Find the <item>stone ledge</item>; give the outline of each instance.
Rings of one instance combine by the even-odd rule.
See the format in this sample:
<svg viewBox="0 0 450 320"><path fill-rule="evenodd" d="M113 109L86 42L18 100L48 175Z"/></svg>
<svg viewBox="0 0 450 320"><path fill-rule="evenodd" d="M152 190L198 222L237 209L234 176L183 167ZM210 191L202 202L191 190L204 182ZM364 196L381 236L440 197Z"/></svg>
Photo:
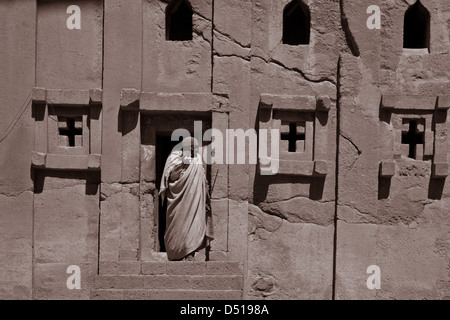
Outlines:
<svg viewBox="0 0 450 320"><path fill-rule="evenodd" d="M390 95L382 95L381 107L386 109L421 110L434 110L437 105L436 100L437 102L437 96L427 96L411 95L409 96L388 94Z"/></svg>
<svg viewBox="0 0 450 320"><path fill-rule="evenodd" d="M139 100L140 92L138 89L130 88L125 88L121 90L121 101L120 105L123 110L138 110L139 108Z"/></svg>
<svg viewBox="0 0 450 320"><path fill-rule="evenodd" d="M195 290L241 290L243 287L243 275L99 275L95 277L95 289L172 289Z"/></svg>
<svg viewBox="0 0 450 320"><path fill-rule="evenodd" d="M99 267L99 273L103 275L126 275L139 274L140 272L141 266L140 262L136 261L121 261L117 262L113 261L107 261L103 262L100 262Z"/></svg>
<svg viewBox="0 0 450 320"><path fill-rule="evenodd" d="M70 155L50 154L38 152L32 152L31 161L33 167L43 169L68 170L100 170L101 164L101 154L79 155Z"/></svg>
<svg viewBox="0 0 450 320"><path fill-rule="evenodd" d="M181 290L171 289L167 290L161 289L150 290L146 289L93 289L90 293L90 298L93 300L168 300L238 300L242 299L242 290Z"/></svg>
<svg viewBox="0 0 450 320"><path fill-rule="evenodd" d="M290 175L301 176L322 177L327 175L327 162L323 160L309 161L286 160L280 159L279 164L278 172L271 171L270 166L266 165L259 165L259 175ZM268 161L269 158L261 158L260 156L259 160L260 164L262 159ZM272 159L272 165L276 160Z"/></svg>
<svg viewBox="0 0 450 320"><path fill-rule="evenodd" d="M89 104L98 105L102 104L103 98L103 90L101 89L90 89L89 92L89 97L90 99Z"/></svg>
<svg viewBox="0 0 450 320"><path fill-rule="evenodd" d="M100 263L100 275L200 275L242 275L243 271L243 265L239 262L217 261L209 261L205 262L199 261L176 261L178 262L168 261L163 262L155 261L104 261Z"/></svg>
<svg viewBox="0 0 450 320"><path fill-rule="evenodd" d="M440 109L445 110L450 109L450 95L447 95L443 96L439 96L438 99L437 108Z"/></svg>
<svg viewBox="0 0 450 320"><path fill-rule="evenodd" d="M381 161L380 164L379 176L385 178L389 178L394 176L395 174L395 165L394 161L386 160L388 161Z"/></svg>
<svg viewBox="0 0 450 320"><path fill-rule="evenodd" d="M48 89L35 87L32 91L32 98L35 103L45 103L54 105L69 106L87 106L91 104L97 105L102 104L102 97L103 89L76 90Z"/></svg>
<svg viewBox="0 0 450 320"><path fill-rule="evenodd" d="M131 88L124 88L121 92L121 101L120 105L123 110L132 111L152 111L165 112L169 111L178 112L208 112L213 110L214 104L214 96L210 93L175 93L153 92L142 92L137 89ZM195 105L195 109L191 107Z"/></svg>
<svg viewBox="0 0 450 320"><path fill-rule="evenodd" d="M448 163L434 163L432 167L432 177L435 178L446 178L449 174L449 167Z"/></svg>
<svg viewBox="0 0 450 320"><path fill-rule="evenodd" d="M38 103L45 103L46 101L46 92L45 88L40 88L36 87L32 89L32 98L33 102Z"/></svg>
<svg viewBox="0 0 450 320"><path fill-rule="evenodd" d="M316 112L317 111L328 112L331 106L331 101L330 97L323 95L319 96L305 95L280 95L264 93L260 95L260 107L264 109L273 109L291 111Z"/></svg>

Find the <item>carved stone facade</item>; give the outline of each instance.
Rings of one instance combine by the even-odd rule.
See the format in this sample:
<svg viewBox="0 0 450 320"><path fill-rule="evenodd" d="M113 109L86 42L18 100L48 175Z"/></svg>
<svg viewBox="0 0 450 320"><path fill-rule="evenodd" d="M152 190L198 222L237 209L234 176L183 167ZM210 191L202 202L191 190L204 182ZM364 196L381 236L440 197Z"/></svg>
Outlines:
<svg viewBox="0 0 450 320"><path fill-rule="evenodd" d="M0 164L0 299L321 299L442 299L450 297L450 205L449 158L450 138L450 5L447 0L340 0L179 0L74 0L69 3L80 7L81 29L68 29L67 0L12 0L0 2L0 18L4 25L0 37ZM180 127L192 134L214 128L226 135L227 130L279 129L279 170L273 171L267 165L270 155L242 164L215 163L207 167L215 234L210 252L200 252L195 262L168 262L163 248L164 210L158 196L162 167L174 143L169 135ZM367 268L373 264L381 268L381 289L367 289ZM69 290L66 285L69 265L81 267L81 289ZM382 19L381 29L367 28L368 6L379 5ZM416 42L407 29L415 18L421 20ZM223 155L230 151L224 143Z"/></svg>

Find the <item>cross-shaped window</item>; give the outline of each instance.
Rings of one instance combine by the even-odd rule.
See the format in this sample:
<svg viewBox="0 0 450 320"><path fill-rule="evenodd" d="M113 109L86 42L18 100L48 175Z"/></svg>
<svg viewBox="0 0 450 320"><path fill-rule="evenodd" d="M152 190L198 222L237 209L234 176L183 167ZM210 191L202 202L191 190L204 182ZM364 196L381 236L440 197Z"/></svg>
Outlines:
<svg viewBox="0 0 450 320"><path fill-rule="evenodd" d="M77 141L76 136L82 136L82 130L81 121L82 121L81 117L77 118L64 117L59 119L59 122L63 122L59 127L59 135L62 136L67 136L68 138L68 145L69 147L73 147L77 146L76 139Z"/></svg>
<svg viewBox="0 0 450 320"><path fill-rule="evenodd" d="M409 130L406 132L402 132L402 139L401 143L404 144L408 144L409 146L409 152L408 157L411 158L416 159L417 154L416 153L416 146L419 144L423 144L424 142L424 133L418 131L418 125L416 120L410 120L409 123Z"/></svg>
<svg viewBox="0 0 450 320"><path fill-rule="evenodd" d="M287 140L288 142L288 151L291 152L297 152L297 141L301 140L305 140L305 134L303 130L303 132L299 132L298 128L303 128L304 130L304 126L298 126L298 123L294 122L290 122L289 125L289 131L290 132L286 133L287 132L281 133L281 140Z"/></svg>

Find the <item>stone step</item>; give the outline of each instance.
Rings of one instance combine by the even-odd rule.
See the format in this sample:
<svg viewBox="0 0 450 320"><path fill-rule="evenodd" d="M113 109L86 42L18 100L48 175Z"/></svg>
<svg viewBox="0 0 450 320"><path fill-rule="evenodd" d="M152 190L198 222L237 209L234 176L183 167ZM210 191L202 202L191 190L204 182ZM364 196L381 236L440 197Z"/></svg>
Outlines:
<svg viewBox="0 0 450 320"><path fill-rule="evenodd" d="M163 289L186 290L242 290L243 286L243 275L99 275L95 277L95 289Z"/></svg>
<svg viewBox="0 0 450 320"><path fill-rule="evenodd" d="M141 289L96 289L91 291L91 299L94 300L238 300L242 299L242 290L173 290L157 289L153 290Z"/></svg>
<svg viewBox="0 0 450 320"><path fill-rule="evenodd" d="M104 261L100 263L99 274L102 275L243 275L243 264L238 262L218 261L210 261L206 262L188 261L162 262L156 261L152 262L130 261Z"/></svg>

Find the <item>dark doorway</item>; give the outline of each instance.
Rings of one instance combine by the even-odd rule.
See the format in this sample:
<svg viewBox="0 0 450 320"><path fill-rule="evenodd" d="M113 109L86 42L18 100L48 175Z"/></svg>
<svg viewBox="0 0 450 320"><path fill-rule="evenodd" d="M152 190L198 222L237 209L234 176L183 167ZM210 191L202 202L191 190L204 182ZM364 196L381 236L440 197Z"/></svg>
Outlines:
<svg viewBox="0 0 450 320"><path fill-rule="evenodd" d="M430 40L430 14L428 10L418 1L408 9L405 14L404 21L404 43L403 47L409 49L420 49L429 48Z"/></svg>
<svg viewBox="0 0 450 320"><path fill-rule="evenodd" d="M175 0L167 7L166 12L166 40L177 41L187 41L192 40L192 34L193 30L192 23L192 18L193 12L191 6L188 1L184 0Z"/></svg>
<svg viewBox="0 0 450 320"><path fill-rule="evenodd" d="M160 185L165 163L173 148L183 139L180 137L179 141L171 141L171 133L163 134L158 134L157 132L156 139L156 185L158 190L160 190ZM166 225L166 218L167 202L166 200L162 201L161 197L158 197L158 221L159 219L158 228L158 232L159 252L166 252L165 248L164 237Z"/></svg>
<svg viewBox="0 0 450 320"><path fill-rule="evenodd" d="M304 45L309 44L310 36L310 14L308 6L300 0L294 0L285 6L283 13L283 38L282 40L284 44L295 45Z"/></svg>
<svg viewBox="0 0 450 320"><path fill-rule="evenodd" d="M188 131L181 135L189 133L192 137L196 129L201 129L202 137L198 137L199 142L203 140L202 138L206 131L211 128L212 114L208 112L144 112L141 115L141 144L150 148L154 147L154 157L146 158L141 158L141 181L147 183L154 183L155 189L152 197L147 197L153 199L153 211L147 213L152 215L152 219L147 219L143 222L148 224L144 226L153 230L154 242L143 243L144 249L153 252L166 252L164 240L164 236L166 228L166 214L167 204L161 202L161 198L158 194L165 164L167 158L173 149L183 138L179 136L178 141L171 141L171 137L175 130L182 128ZM206 177L209 182L210 176L210 166L206 166ZM195 126L196 121L201 123ZM204 148L206 144L202 142Z"/></svg>

